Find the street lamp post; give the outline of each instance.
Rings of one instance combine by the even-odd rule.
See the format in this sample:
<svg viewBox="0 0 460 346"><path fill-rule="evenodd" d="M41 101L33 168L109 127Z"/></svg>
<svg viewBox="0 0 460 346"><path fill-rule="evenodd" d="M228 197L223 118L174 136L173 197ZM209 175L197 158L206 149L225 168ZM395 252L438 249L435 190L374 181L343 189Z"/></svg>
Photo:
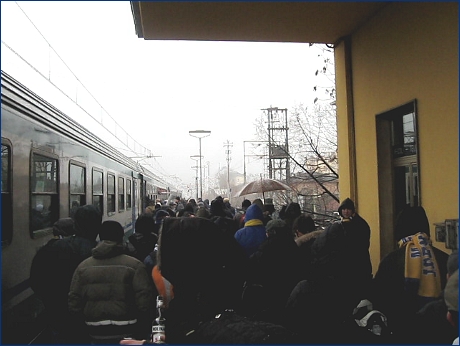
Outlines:
<svg viewBox="0 0 460 346"><path fill-rule="evenodd" d="M203 188L202 181L202 160L201 143L201 139L210 135L212 131L202 130L192 130L194 131L189 131L189 135L191 135L191 136L199 139L199 161L200 181L200 194L199 198L203 199L202 198L202 186Z"/></svg>
<svg viewBox="0 0 460 346"><path fill-rule="evenodd" d="M196 169L196 176L195 180L196 188L196 199L198 199L199 186L198 185L198 168L200 167L195 164L192 168ZM190 158L196 161L197 161L200 156L201 159L201 156L197 155L192 155L194 156L190 156Z"/></svg>

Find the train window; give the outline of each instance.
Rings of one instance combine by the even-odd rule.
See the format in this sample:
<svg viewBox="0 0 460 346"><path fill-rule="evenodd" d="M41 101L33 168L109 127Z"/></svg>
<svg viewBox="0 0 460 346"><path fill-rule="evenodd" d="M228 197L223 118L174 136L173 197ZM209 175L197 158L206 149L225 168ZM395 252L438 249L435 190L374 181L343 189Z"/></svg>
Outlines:
<svg viewBox="0 0 460 346"><path fill-rule="evenodd" d="M132 181L128 179L126 182L126 207L127 209L131 209L132 205Z"/></svg>
<svg viewBox="0 0 460 346"><path fill-rule="evenodd" d="M150 202L154 202L153 195L153 185L148 183L147 184L147 196L148 198L147 205L150 205Z"/></svg>
<svg viewBox="0 0 460 346"><path fill-rule="evenodd" d="M12 167L11 162L12 158L11 151L11 145L2 139L1 160L2 158L1 186L1 194L2 202L1 200L2 210L1 225L2 243L2 247L10 244L12 240L13 233L12 196Z"/></svg>
<svg viewBox="0 0 460 346"><path fill-rule="evenodd" d="M78 207L86 204L86 171L85 167L70 163L69 173L70 205L70 216L73 217Z"/></svg>
<svg viewBox="0 0 460 346"><path fill-rule="evenodd" d="M103 172L95 169L93 169L92 176L92 190L93 199L92 204L100 210L101 214L103 214Z"/></svg>
<svg viewBox="0 0 460 346"><path fill-rule="evenodd" d="M108 173L107 180L107 210L108 214L116 212L115 211L115 175L110 173Z"/></svg>
<svg viewBox="0 0 460 346"><path fill-rule="evenodd" d="M39 233L37 231L49 228L59 219L58 171L58 160L56 159L33 153L32 158L31 187L30 229L32 237L36 237Z"/></svg>
<svg viewBox="0 0 460 346"><path fill-rule="evenodd" d="M119 211L123 211L125 207L125 195L124 182L124 178L120 177L118 179L118 209Z"/></svg>

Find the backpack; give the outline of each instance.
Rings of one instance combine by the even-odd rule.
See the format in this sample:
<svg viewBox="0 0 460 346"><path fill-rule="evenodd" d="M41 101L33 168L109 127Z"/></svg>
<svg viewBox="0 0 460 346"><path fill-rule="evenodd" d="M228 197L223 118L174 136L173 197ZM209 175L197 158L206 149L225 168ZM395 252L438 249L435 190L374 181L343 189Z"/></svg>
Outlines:
<svg viewBox="0 0 460 346"><path fill-rule="evenodd" d="M343 329L349 339L347 342L359 344L386 344L391 343L393 332L388 328L387 317L382 312L373 309L373 304L368 300L366 299L361 301L354 310L352 316L344 321Z"/></svg>

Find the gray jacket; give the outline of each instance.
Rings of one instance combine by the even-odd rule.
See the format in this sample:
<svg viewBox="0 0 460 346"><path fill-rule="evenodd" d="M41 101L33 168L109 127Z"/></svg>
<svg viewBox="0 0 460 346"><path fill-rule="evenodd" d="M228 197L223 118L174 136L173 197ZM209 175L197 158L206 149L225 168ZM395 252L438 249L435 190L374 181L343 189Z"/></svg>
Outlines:
<svg viewBox="0 0 460 346"><path fill-rule="evenodd" d="M97 245L92 251L92 257L85 260L78 266L73 276L68 299L70 313L82 320L90 327L110 326L125 327L130 326L129 330L135 330L134 325L147 327L151 321L151 316L154 306L154 292L152 280L149 276L143 263L130 256L123 254L123 244L104 240ZM103 328L95 328L101 330Z"/></svg>

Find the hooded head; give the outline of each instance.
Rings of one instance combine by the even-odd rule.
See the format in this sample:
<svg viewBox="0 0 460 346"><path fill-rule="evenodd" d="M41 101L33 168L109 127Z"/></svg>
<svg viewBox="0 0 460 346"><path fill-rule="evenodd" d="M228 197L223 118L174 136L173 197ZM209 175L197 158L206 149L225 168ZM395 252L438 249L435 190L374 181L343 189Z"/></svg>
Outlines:
<svg viewBox="0 0 460 346"><path fill-rule="evenodd" d="M408 206L402 210L397 217L396 221L395 230L395 240L398 241L403 238L420 232L424 233L430 238L430 229L429 224L426 213L423 207L417 206L413 207Z"/></svg>
<svg viewBox="0 0 460 346"><path fill-rule="evenodd" d="M158 210L155 215L155 224L161 224L164 218L170 216L170 214L165 210L161 210L163 209L159 210Z"/></svg>
<svg viewBox="0 0 460 346"><path fill-rule="evenodd" d="M210 213L205 207L201 207L197 210L196 215L198 217L200 217L208 219L211 217Z"/></svg>
<svg viewBox="0 0 460 346"><path fill-rule="evenodd" d="M247 222L251 220L257 219L262 221L263 219L263 213L261 208L256 204L252 204L247 210L245 216L245 222Z"/></svg>
<svg viewBox="0 0 460 346"><path fill-rule="evenodd" d="M99 235L100 240L106 240L113 241L118 243L122 243L123 242L124 230L120 223L112 220L107 220L102 223Z"/></svg>
<svg viewBox="0 0 460 346"><path fill-rule="evenodd" d="M259 206L259 208L263 211L264 206L262 200L258 198L259 199L255 199L252 203L254 206L254 204L258 206Z"/></svg>
<svg viewBox="0 0 460 346"><path fill-rule="evenodd" d="M342 215L342 209L348 209L353 211L354 214L355 212L355 205L353 201L349 198L346 198L340 205L338 209L339 214Z"/></svg>
<svg viewBox="0 0 460 346"><path fill-rule="evenodd" d="M266 232L268 236L278 235L282 234L286 234L290 233L287 229L287 225L285 221L280 219L269 220L266 226Z"/></svg>
<svg viewBox="0 0 460 346"><path fill-rule="evenodd" d="M56 237L67 237L72 235L75 233L74 226L74 221L73 219L69 217L70 218L62 218L55 222L53 226L53 235Z"/></svg>
<svg viewBox="0 0 460 346"><path fill-rule="evenodd" d="M297 217L301 215L301 209L299 203L293 202L292 202L287 205L284 215L284 218L293 220L297 218Z"/></svg>
<svg viewBox="0 0 460 346"><path fill-rule="evenodd" d="M75 235L83 237L91 240L95 240L100 230L101 225L102 221L102 216L98 209L93 205L85 205L80 207L79 207L75 213L74 219L74 223Z"/></svg>
<svg viewBox="0 0 460 346"><path fill-rule="evenodd" d="M226 215L224 207L224 203L222 198L215 198L211 203L210 210L210 214L213 216L220 216L225 217Z"/></svg>

